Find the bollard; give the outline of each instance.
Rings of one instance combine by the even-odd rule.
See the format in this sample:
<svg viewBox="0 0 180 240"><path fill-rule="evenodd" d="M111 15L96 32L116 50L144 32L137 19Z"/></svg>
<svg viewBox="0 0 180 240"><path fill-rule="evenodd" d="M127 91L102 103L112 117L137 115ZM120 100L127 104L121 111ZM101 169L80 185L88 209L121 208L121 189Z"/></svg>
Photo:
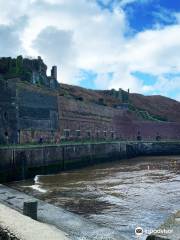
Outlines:
<svg viewBox="0 0 180 240"><path fill-rule="evenodd" d="M38 202L36 201L30 201L28 202L24 202L23 209L23 214L30 217L31 218L35 220L37 220L37 210Z"/></svg>

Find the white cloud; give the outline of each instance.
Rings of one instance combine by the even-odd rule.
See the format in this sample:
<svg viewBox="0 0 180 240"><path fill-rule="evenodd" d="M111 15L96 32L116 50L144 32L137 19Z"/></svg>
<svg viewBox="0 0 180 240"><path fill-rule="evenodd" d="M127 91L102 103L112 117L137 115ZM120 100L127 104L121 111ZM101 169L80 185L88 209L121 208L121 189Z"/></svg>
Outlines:
<svg viewBox="0 0 180 240"><path fill-rule="evenodd" d="M114 7L121 6L119 7L123 7L129 4L135 3L135 2L140 4L144 3L148 3L152 1L153 0L97 0L97 2L100 2L103 6L107 6L108 7L110 5Z"/></svg>
<svg viewBox="0 0 180 240"><path fill-rule="evenodd" d="M29 15L30 21L29 25L24 32L22 36L23 45L28 55L36 55L41 54L47 59L49 64L54 64L56 63L62 67L63 76L59 77L65 82L77 84L77 71L81 69L99 71L104 71L104 66L109 65L110 61L116 59L118 55L117 47L124 41L124 36L123 36L127 26L124 12L121 10L115 10L112 14L107 10L103 12L96 2L83 0L75 1L70 0L66 1L54 1L48 4L49 0L38 3L34 3L34 8L29 10ZM68 58L63 54L67 55L67 42L63 42L59 39L59 44L53 42L57 36L48 36L44 34L46 28L55 28L59 31L63 32L71 32L72 38L70 49L68 54L72 56ZM44 45L48 46L49 51L48 55L46 47L39 48ZM43 34L43 43L40 43L39 35L42 41L42 32ZM56 45L56 51L53 51L53 44ZM38 47L31 42L35 43L37 41L39 42ZM49 43L51 46L52 52L50 53ZM58 60L57 58L57 50L59 55ZM64 37L62 33L60 37ZM64 63L63 59L67 59ZM65 47L66 52L63 51ZM75 77L72 76L74 72Z"/></svg>
<svg viewBox="0 0 180 240"><path fill-rule="evenodd" d="M163 95L163 94L167 95L172 92L175 92L175 97L179 88L180 90L180 77L175 77L177 76L173 77L175 78L169 79L163 76L160 76L154 86L151 90L156 92L154 93L158 93Z"/></svg>
<svg viewBox="0 0 180 240"><path fill-rule="evenodd" d="M14 23L10 25L3 25L5 24L0 25L0 55L3 56L15 56L19 54L21 54L22 49L21 42L20 38L21 32L24 28L25 27L27 22L27 18L22 16Z"/></svg>
<svg viewBox="0 0 180 240"><path fill-rule="evenodd" d="M135 2L139 2L136 0L121 0L119 1L118 1L120 6L124 6L128 4L134 3ZM141 2L143 1L141 0L140 0Z"/></svg>
<svg viewBox="0 0 180 240"><path fill-rule="evenodd" d="M61 81L64 81L64 79L69 79L73 78L75 73L77 72L77 68L75 64L76 62L76 52L74 48L73 37L73 32L71 31L60 30L54 27L47 27L41 31L34 42L33 46L44 59L47 64L57 63L61 63L61 65L58 70L59 75ZM61 66L65 66L62 68Z"/></svg>
<svg viewBox="0 0 180 240"><path fill-rule="evenodd" d="M162 7L158 6L156 9L156 11L153 11L152 14L156 19L156 21L160 20L161 21L164 23L171 24L171 23L175 23L177 20L176 13L175 13L170 10L168 10Z"/></svg>
<svg viewBox="0 0 180 240"><path fill-rule="evenodd" d="M126 5L131 4L137 2L135 3L141 4L148 3L152 1L153 0L114 0L112 4L115 6L125 7ZM110 0L109 2L111 2Z"/></svg>
<svg viewBox="0 0 180 240"><path fill-rule="evenodd" d="M118 53L115 58L110 60L109 65L108 64L100 71L109 72L109 71L114 72L112 80L107 81L107 88L116 88L121 87L125 89L130 88L133 92L150 93L155 93L168 94L178 88L180 89L180 83L179 79L175 77L171 80L163 76L169 73L176 73L180 72L180 63L178 53L180 50L180 25L175 25L173 26L169 26L162 29L149 30L139 33L135 36L127 41L124 40L123 45L120 49L116 49ZM156 80L155 84L149 86L149 84L146 85L142 80L136 78L132 73L137 71L142 72L148 74L154 75ZM97 67L97 71L99 70Z"/></svg>
<svg viewBox="0 0 180 240"><path fill-rule="evenodd" d="M126 50L123 57L126 62L129 63L131 69L155 74L163 74L169 72L180 71L180 61L178 61L179 58L177 52L180 51L180 25L175 25L173 26L169 26L162 29L150 30L145 31L138 34L132 39L128 42Z"/></svg>
<svg viewBox="0 0 180 240"><path fill-rule="evenodd" d="M0 24L6 25L9 24L14 24L16 20L23 16L28 12L28 8L32 6L31 5L33 2L33 0L18 0L18 2L13 0L9 0L3 1L5 0L0 0L0 8L1 12L0 17Z"/></svg>
<svg viewBox="0 0 180 240"><path fill-rule="evenodd" d="M175 12L177 13L174 13L174 15L176 19L178 24L180 24L180 13L179 12Z"/></svg>
<svg viewBox="0 0 180 240"><path fill-rule="evenodd" d="M5 5L3 0L0 0L0 7L1 9L0 24L5 24L0 27L1 38L0 43L5 43L6 38L13 45L11 49L6 44L4 48L0 47L1 55L16 54L21 50L23 54L36 56L41 54L49 65L57 64L59 68L59 79L61 81L73 84L79 84L81 79L77 79L78 72L82 70L91 71L97 73L97 78L95 81L96 88L117 88L122 87L126 89L130 87L132 91L142 92L145 93L159 91L164 87L174 90L171 86L180 79L174 79L172 84L169 79L164 77L166 73L176 73L180 72L180 63L179 59L180 45L180 24L178 21L179 13L174 14L177 20L177 24L164 27L160 26L150 30L146 30L128 38L126 34L129 30L128 20L123 8L124 5L137 0L130 0L114 1L114 9L112 12L107 10L102 10L96 1L82 0L20 0L17 6L14 0L7 0ZM153 75L158 79L152 86L147 85L132 74L135 71L137 71ZM21 20L19 24L15 24L26 12L26 18L25 25ZM179 83L175 88L180 88ZM145 2L148 0L143 0L140 2ZM110 78L109 73L113 73ZM2 29L5 27L6 31Z"/></svg>

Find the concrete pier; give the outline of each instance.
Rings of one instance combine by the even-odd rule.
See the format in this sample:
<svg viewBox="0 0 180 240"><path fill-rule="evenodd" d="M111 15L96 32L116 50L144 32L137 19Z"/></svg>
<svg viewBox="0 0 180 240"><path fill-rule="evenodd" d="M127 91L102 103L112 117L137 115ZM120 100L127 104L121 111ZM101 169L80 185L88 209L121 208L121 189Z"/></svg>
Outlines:
<svg viewBox="0 0 180 240"><path fill-rule="evenodd" d="M180 211L178 211L178 212L174 214L167 219L164 224L163 224L153 233L149 236L148 236L146 240L180 240Z"/></svg>
<svg viewBox="0 0 180 240"><path fill-rule="evenodd" d="M7 240L42 240L40 239L47 240L67 240L69 239L67 235L65 233L53 226L35 221L28 217L23 216L23 215L16 211L2 204L0 204L0 239Z"/></svg>

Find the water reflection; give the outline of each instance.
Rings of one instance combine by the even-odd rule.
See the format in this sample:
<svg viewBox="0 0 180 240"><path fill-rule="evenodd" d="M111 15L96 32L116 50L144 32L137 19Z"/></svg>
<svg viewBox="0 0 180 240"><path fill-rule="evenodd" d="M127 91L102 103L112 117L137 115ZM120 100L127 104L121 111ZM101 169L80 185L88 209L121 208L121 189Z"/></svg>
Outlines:
<svg viewBox="0 0 180 240"><path fill-rule="evenodd" d="M104 164L91 167L75 171L71 171L54 175L42 176L37 176L34 183L31 181L16 182L12 186L17 188L58 206L62 206L68 210L80 214L89 219L101 225L120 230L130 239L135 239L134 230L138 225L145 229L153 229L160 225L169 214L180 209L180 157L174 156L166 157L150 157L140 158L112 163ZM145 239L144 235L141 239Z"/></svg>

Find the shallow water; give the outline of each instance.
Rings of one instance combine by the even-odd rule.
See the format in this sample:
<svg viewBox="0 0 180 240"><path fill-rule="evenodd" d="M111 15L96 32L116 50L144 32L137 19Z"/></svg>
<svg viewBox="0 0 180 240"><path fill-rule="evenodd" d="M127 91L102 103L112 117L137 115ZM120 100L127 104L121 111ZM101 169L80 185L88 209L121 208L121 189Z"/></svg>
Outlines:
<svg viewBox="0 0 180 240"><path fill-rule="evenodd" d="M73 171L70 171L54 175L42 176L36 176L34 182L30 180L13 183L11 186L26 192L48 202L65 208L70 211L80 214L94 222L122 232L128 239L136 239L134 231L137 226L141 226L145 231L149 231L155 229L173 212L180 210L180 156L167 156L165 157L143 157L130 160L108 163ZM145 232L140 239L144 240L147 234Z"/></svg>

